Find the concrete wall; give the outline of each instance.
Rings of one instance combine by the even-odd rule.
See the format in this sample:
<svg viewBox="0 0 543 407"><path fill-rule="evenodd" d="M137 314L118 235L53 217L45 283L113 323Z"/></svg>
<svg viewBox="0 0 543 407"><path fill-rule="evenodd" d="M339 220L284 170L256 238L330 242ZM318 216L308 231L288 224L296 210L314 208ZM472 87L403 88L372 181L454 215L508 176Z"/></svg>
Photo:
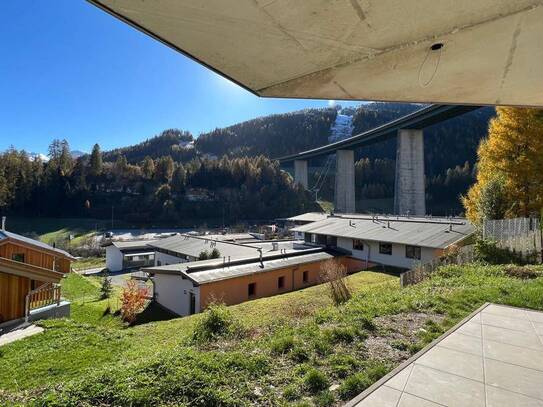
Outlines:
<svg viewBox="0 0 543 407"><path fill-rule="evenodd" d="M194 292L196 299L196 313L200 312L200 288L196 286L189 280L176 275L156 274L154 277L154 292L156 301L165 308L179 315L183 316L190 315L190 292Z"/></svg>
<svg viewBox="0 0 543 407"><path fill-rule="evenodd" d="M342 213L355 213L355 179L354 156L354 150L338 150L336 153L336 164L335 187L335 212Z"/></svg>
<svg viewBox="0 0 543 407"><path fill-rule="evenodd" d="M425 198L424 157L424 143L422 130L403 129L398 131L397 142L396 169L395 182L394 210L396 214L403 215L408 213L412 215L426 215Z"/></svg>
<svg viewBox="0 0 543 407"><path fill-rule="evenodd" d="M111 245L106 247L106 268L111 271L118 271L122 270L123 266L123 255L121 251L116 247Z"/></svg>
<svg viewBox="0 0 543 407"><path fill-rule="evenodd" d="M160 265L165 266L163 265L177 264L187 262L187 260L174 256L167 254L161 252L155 251L155 256L154 265L158 267L158 262L160 262Z"/></svg>

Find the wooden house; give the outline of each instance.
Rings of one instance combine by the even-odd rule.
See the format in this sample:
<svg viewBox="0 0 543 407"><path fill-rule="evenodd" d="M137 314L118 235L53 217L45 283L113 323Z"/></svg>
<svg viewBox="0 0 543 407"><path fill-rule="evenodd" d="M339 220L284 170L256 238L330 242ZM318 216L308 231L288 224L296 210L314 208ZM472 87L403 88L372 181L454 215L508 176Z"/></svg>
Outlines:
<svg viewBox="0 0 543 407"><path fill-rule="evenodd" d="M0 230L0 325L12 321L29 317L31 313L35 316L39 315L40 309L44 311L43 317L57 314L53 308L61 306L60 288L58 284L64 275L71 271L71 263L74 259L69 253L46 244L5 230Z"/></svg>

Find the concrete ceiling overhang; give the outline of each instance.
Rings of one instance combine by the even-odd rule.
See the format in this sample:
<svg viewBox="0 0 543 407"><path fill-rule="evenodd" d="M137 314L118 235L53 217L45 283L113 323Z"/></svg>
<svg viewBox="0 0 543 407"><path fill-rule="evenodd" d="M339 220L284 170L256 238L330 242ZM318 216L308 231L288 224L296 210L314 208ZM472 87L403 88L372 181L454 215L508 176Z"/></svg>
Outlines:
<svg viewBox="0 0 543 407"><path fill-rule="evenodd" d="M461 104L543 106L543 0L215 0L88 0L106 11L210 68L259 96L276 97L421 102Z"/></svg>

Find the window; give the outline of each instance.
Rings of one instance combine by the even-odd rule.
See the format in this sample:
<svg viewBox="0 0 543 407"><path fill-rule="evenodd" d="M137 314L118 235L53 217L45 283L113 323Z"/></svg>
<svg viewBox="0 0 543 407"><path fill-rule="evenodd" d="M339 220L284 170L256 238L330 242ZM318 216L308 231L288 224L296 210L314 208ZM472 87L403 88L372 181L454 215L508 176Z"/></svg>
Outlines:
<svg viewBox="0 0 543 407"><path fill-rule="evenodd" d="M251 297L255 296L256 294L256 283L250 283L248 286L248 296Z"/></svg>
<svg viewBox="0 0 543 407"><path fill-rule="evenodd" d="M388 255L392 255L392 244L390 243L381 243L383 242L379 243L379 253L382 254Z"/></svg>
<svg viewBox="0 0 543 407"><path fill-rule="evenodd" d="M163 263L159 260L157 260L157 266L161 266L162 264Z"/></svg>
<svg viewBox="0 0 543 407"><path fill-rule="evenodd" d="M364 245L363 241L358 239L354 239L353 242L353 249L356 250L360 250L360 251L364 250Z"/></svg>
<svg viewBox="0 0 543 407"><path fill-rule="evenodd" d="M279 278L278 276L278 288L280 289L284 288L284 276L280 276Z"/></svg>
<svg viewBox="0 0 543 407"><path fill-rule="evenodd" d="M12 260L19 262L25 263L25 257L24 253L15 253L13 254L12 255Z"/></svg>
<svg viewBox="0 0 543 407"><path fill-rule="evenodd" d="M416 246L412 246L406 245L406 257L409 258L417 260L420 260L421 258L421 247Z"/></svg>
<svg viewBox="0 0 543 407"><path fill-rule="evenodd" d="M308 281L308 271L303 271L303 276L302 276L304 284L305 283L309 282Z"/></svg>

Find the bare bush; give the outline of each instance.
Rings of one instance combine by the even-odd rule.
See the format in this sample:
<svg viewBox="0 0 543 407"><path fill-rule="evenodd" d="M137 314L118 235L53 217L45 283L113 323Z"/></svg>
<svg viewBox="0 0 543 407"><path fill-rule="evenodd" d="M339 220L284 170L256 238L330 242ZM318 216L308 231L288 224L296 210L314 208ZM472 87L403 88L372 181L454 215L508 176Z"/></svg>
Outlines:
<svg viewBox="0 0 543 407"><path fill-rule="evenodd" d="M120 311L122 319L130 324L134 322L137 316L144 308L146 301L147 291L145 288L139 287L135 281L129 280L123 289L121 295L121 307Z"/></svg>
<svg viewBox="0 0 543 407"><path fill-rule="evenodd" d="M331 259L323 263L320 268L320 277L321 281L327 284L329 288L329 293L335 305L341 304L349 300L352 295L346 279L347 273L346 267L337 261Z"/></svg>

